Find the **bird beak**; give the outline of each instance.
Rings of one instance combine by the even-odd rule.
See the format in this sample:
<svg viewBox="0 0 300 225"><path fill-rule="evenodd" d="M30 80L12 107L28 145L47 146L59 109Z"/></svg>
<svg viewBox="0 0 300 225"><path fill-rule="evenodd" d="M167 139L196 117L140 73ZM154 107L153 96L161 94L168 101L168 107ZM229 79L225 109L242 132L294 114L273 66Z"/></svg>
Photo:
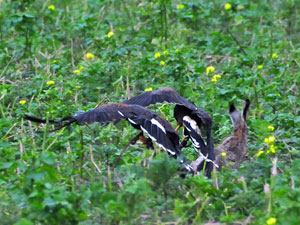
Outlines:
<svg viewBox="0 0 300 225"><path fill-rule="evenodd" d="M180 129L181 125L178 124L176 128L176 132L177 131Z"/></svg>

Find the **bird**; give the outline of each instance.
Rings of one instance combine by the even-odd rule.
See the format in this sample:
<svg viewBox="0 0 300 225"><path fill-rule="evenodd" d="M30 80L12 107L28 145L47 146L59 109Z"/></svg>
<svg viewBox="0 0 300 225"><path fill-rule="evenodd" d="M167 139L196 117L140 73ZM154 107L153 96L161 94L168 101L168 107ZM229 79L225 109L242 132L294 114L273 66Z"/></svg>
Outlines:
<svg viewBox="0 0 300 225"><path fill-rule="evenodd" d="M182 145L185 146L188 139L191 139L195 151L199 153L203 157L202 163L197 169L202 170L205 166L205 173L209 178L213 167L215 158L214 151L214 146L212 134L212 118L207 112L200 108L199 108L178 94L174 89L168 87L164 87L154 91L145 92L140 95L131 98L122 102L122 103L127 104L132 104L139 105L145 107L159 103L167 102L175 104L174 111L174 116L178 124L176 130L183 126L185 138L182 142ZM206 144L204 141L201 132L201 127L205 129L206 135Z"/></svg>
<svg viewBox="0 0 300 225"><path fill-rule="evenodd" d="M145 144L153 147L152 143L149 145L149 140L142 138L144 132L148 135L152 141L156 142L157 145L168 153L172 157L179 160L180 164L183 164L186 172L193 173L192 168L188 164L186 159L181 155L180 142L180 138L172 124L167 121L154 112L148 109L138 105L132 105L120 103L109 103L97 107L88 111L79 113L56 120L46 120L25 114L24 119L39 123L47 123L47 121L52 124L58 124L59 126L56 130L70 125L73 123L80 125L85 123L89 124L97 122L103 125L113 122L117 122L121 120L126 120L136 129L142 131L136 136L147 143L143 142Z"/></svg>

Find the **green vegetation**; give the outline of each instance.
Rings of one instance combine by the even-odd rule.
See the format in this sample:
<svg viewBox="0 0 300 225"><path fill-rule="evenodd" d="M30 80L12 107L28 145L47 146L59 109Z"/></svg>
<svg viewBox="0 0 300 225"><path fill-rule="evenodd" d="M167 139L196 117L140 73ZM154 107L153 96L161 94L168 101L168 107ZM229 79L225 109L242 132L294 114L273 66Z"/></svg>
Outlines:
<svg viewBox="0 0 300 225"><path fill-rule="evenodd" d="M300 0L241 0L185 1L155 0L151 1L85 0L46 1L38 0L0 0L0 200L0 223L24 225L39 224L197 224L212 221L228 224L299 224L300 200L300 138L299 93L300 71ZM183 179L177 175L177 163L162 152L150 161L151 152L138 143L129 147L115 169L111 167L126 144L138 132L125 122L101 127L97 124L86 126L74 126L50 133L51 126L38 126L22 119L24 114L50 118L59 118L109 102L118 102L138 94L148 88L156 89L164 86L172 87L185 97L211 114L214 119L213 133L216 145L233 132L228 113L228 102L234 102L240 108L247 97L252 101L248 122L249 132L249 151L247 159L238 170L224 169L209 180L201 174ZM172 106L164 104L152 108L175 125ZM197 157L191 147L183 151L190 160Z"/></svg>

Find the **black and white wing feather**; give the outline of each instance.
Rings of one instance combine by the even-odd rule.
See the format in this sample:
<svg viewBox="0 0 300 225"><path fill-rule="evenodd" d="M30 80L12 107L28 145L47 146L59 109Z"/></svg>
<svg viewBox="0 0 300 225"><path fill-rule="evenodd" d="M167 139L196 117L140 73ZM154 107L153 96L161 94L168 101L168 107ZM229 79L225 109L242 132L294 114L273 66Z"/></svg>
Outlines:
<svg viewBox="0 0 300 225"><path fill-rule="evenodd" d="M157 115L157 114L141 106L137 105L130 105L119 103L111 103L103 105L91 110L58 120L48 120L50 123L59 124L61 128L70 125L71 123L75 123L80 125L86 123L90 124L97 122L103 125L112 122L122 120L127 120L134 128L139 129L145 132L154 141L162 148L166 151L172 156L176 158L180 155L179 141L179 137L176 131L170 123ZM46 120L41 119L27 115L23 118L30 120L34 122L42 123L46 123Z"/></svg>

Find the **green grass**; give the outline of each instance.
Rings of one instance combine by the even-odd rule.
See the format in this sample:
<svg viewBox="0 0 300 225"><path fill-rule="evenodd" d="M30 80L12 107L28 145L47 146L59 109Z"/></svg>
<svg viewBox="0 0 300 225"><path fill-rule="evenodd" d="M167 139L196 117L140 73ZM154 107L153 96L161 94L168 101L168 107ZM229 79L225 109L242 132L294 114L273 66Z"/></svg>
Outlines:
<svg viewBox="0 0 300 225"><path fill-rule="evenodd" d="M44 1L38 0L18 1L2 0L0 4L0 212L1 224L31 225L36 224L198 224L210 221L237 224L248 221L252 224L272 224L269 219L276 218L276 224L298 224L300 207L300 155L299 150L300 136L299 95L300 69L300 4L299 0L271 1L264 0L212 1L172 1L166 0L144 1L90 1ZM213 132L216 145L233 132L228 113L228 104L233 101L240 108L247 97L252 103L248 120L249 138L247 159L239 170L227 169L217 173L211 181L202 175L181 179L177 174L177 164L162 152L148 163L152 152L138 143L129 147L116 168L112 170L114 161L127 143L137 132L127 122L101 127L96 124L80 127L75 125L60 131L50 132L51 126L38 126L22 119L24 114L50 118L59 118L109 102L119 102L140 93L146 88L156 89L165 86L173 87L183 96L211 114L214 120ZM172 106L160 105L152 108L175 125ZM264 138L275 136L275 153L268 151L272 143L264 143ZM191 148L183 151L191 161L196 156ZM205 73L208 66L214 66L215 72ZM210 81L218 74L222 76L216 82ZM228 11L223 7L228 2L232 6ZM95 57L84 57L88 53L92 53ZM112 30L115 35L107 37ZM257 157L259 150L264 152ZM160 57L154 57L160 51ZM275 157L279 161L273 164Z"/></svg>

